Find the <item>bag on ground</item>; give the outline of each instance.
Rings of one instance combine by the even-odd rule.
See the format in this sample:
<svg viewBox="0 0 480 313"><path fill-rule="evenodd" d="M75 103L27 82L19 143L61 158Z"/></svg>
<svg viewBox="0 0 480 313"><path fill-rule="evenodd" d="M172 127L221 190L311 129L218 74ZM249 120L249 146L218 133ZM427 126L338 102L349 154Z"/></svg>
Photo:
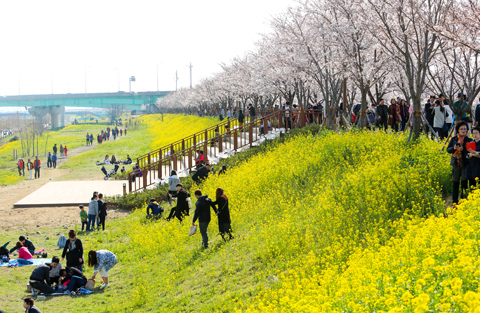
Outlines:
<svg viewBox="0 0 480 313"><path fill-rule="evenodd" d="M85 286L86 289L92 291L94 290L95 285L95 281L91 279L90 278L87 282L87 284Z"/></svg>
<svg viewBox="0 0 480 313"><path fill-rule="evenodd" d="M67 241L66 237L62 235L59 239L57 243L58 248L62 249L63 248L64 248L67 242Z"/></svg>

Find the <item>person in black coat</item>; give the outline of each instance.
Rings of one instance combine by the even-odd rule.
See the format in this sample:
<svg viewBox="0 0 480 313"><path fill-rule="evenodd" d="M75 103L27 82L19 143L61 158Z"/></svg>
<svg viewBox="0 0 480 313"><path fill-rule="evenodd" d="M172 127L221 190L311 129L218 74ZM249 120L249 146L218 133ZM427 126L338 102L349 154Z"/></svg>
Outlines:
<svg viewBox="0 0 480 313"><path fill-rule="evenodd" d="M208 163L205 165L198 169L192 177L192 181L193 180L198 184L199 184L208 177L208 175L210 171L210 164Z"/></svg>
<svg viewBox="0 0 480 313"><path fill-rule="evenodd" d="M68 236L69 234L69 239L66 243L62 255L62 262L67 257L67 267L76 267L78 270L83 271L84 258L83 257L83 246L81 240L77 238L76 230L70 230Z"/></svg>
<svg viewBox="0 0 480 313"><path fill-rule="evenodd" d="M469 159L468 165L466 167L466 177L469 181L470 187L476 186L476 178L480 178L480 126L477 126L472 129L472 134L474 139L475 145L475 150L469 149L468 148L467 159Z"/></svg>
<svg viewBox="0 0 480 313"><path fill-rule="evenodd" d="M41 313L41 311L34 305L34 301L33 298L29 297L27 297L23 299L24 303L23 307L26 309L25 313ZM4 311L0 310L0 313L2 312L5 313Z"/></svg>
<svg viewBox="0 0 480 313"><path fill-rule="evenodd" d="M167 220L170 220L174 216L178 218L181 222L182 220L184 215L188 216L189 214L189 207L188 203L187 198L191 197L190 196L186 190L184 190L182 184L176 184L177 192L178 193L171 195L169 193L169 197L172 197L177 198L177 206L172 208L168 217L167 216Z"/></svg>
<svg viewBox="0 0 480 313"><path fill-rule="evenodd" d="M60 270L60 276L62 279L62 284L70 280L69 285L68 283L67 290L63 293L68 294L69 294L76 289L85 286L87 283L87 279L83 273L82 271L78 270L78 268L74 267L68 267L68 266L64 269Z"/></svg>
<svg viewBox="0 0 480 313"><path fill-rule="evenodd" d="M107 211L106 206L107 206L107 202L103 201L103 194L100 193L98 196L99 200L96 202L98 202L99 216L99 223L97 223L99 229L100 227L100 225L102 225L102 229L105 230L105 220L107 215Z"/></svg>
<svg viewBox="0 0 480 313"><path fill-rule="evenodd" d="M207 231L208 225L211 220L210 207L212 207L216 213L217 210L213 202L208 196L209 195L202 196L202 192L199 189L195 191L195 197L197 198L195 214L193 219L192 226L196 226L194 225L198 218L199 224L200 232L202 236L202 242L204 249L208 248L208 236Z"/></svg>
<svg viewBox="0 0 480 313"><path fill-rule="evenodd" d="M448 153L452 154L450 165L452 165L452 174L453 186L452 199L453 203L458 203L458 200L460 183L461 181L461 190L462 188L461 198L465 198L468 187L468 182L466 174L466 168L468 164L469 160L466 158L467 154L466 143L474 141L467 136L468 128L467 123L462 121L456 125L456 131L457 135L451 139L447 148Z"/></svg>
<svg viewBox="0 0 480 313"><path fill-rule="evenodd" d="M249 104L248 111L249 109L249 114L251 118L251 120L252 122L255 118L256 114L255 109L252 104Z"/></svg>
<svg viewBox="0 0 480 313"><path fill-rule="evenodd" d="M54 288L51 287L52 284L50 280L49 274L52 267L48 264L43 264L37 266L33 271L29 279L29 283L31 287L38 290L42 293L47 294L51 294L55 292Z"/></svg>
<svg viewBox="0 0 480 313"><path fill-rule="evenodd" d="M389 110L388 106L385 105L384 100L385 99L381 99L380 101L380 105L377 106L376 111L379 127L384 129L386 131L388 127L388 122Z"/></svg>
<svg viewBox="0 0 480 313"><path fill-rule="evenodd" d="M233 239L232 231L231 226L231 221L228 202L228 198L224 192L223 188L217 188L216 193L216 200L213 204L217 205L218 209L216 212L218 219L219 232L225 242L226 240L226 235L228 235L229 239Z"/></svg>
<svg viewBox="0 0 480 313"><path fill-rule="evenodd" d="M243 132L243 126L245 119L245 117L242 111L243 110L239 110L238 120L239 124L240 131Z"/></svg>

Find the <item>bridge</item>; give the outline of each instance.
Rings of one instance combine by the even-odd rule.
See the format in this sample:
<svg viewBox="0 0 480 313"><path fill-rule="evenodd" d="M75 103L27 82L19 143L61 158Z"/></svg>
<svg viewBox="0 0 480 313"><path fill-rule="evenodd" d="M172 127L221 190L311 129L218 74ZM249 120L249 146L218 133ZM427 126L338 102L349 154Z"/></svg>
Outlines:
<svg viewBox="0 0 480 313"><path fill-rule="evenodd" d="M169 91L139 92L120 92L111 93L91 93L69 94L51 94L8 96L0 96L0 106L17 107L25 107L33 115L37 117L42 117L47 114L51 115L53 128L64 126L64 121L65 107L86 107L103 108L107 109L116 106L120 106L125 109L132 110L144 110L146 106L156 104L157 99L163 97L169 93Z"/></svg>

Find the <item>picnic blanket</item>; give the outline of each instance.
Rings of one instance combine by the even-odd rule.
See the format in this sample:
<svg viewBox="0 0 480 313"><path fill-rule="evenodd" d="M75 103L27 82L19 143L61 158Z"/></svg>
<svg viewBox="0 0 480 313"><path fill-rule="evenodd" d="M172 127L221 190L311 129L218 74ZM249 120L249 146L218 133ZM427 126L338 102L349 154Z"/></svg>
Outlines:
<svg viewBox="0 0 480 313"><path fill-rule="evenodd" d="M50 258L51 259L43 258L34 258L33 260L32 258L33 264L23 265L19 264L17 260L18 259L12 259L8 262L4 263L0 263L0 267L4 267L23 266L36 266L47 263L49 263L53 260Z"/></svg>

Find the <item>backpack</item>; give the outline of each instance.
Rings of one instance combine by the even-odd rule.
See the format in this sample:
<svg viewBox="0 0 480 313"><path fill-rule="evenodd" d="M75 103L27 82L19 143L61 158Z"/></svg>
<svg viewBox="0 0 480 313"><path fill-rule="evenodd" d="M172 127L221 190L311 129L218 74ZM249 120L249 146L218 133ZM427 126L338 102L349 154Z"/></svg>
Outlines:
<svg viewBox="0 0 480 313"><path fill-rule="evenodd" d="M60 248L64 248L67 242L67 240L65 236L61 236L58 241L57 244L58 247Z"/></svg>

